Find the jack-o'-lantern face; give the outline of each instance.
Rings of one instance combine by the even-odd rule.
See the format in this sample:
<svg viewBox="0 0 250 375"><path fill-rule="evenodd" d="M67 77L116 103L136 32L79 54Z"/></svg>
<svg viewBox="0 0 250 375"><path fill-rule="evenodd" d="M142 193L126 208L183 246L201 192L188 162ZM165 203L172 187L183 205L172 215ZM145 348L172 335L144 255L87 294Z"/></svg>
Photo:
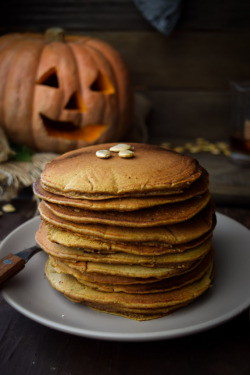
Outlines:
<svg viewBox="0 0 250 375"><path fill-rule="evenodd" d="M30 129L31 135L27 144L41 151L64 152L76 148L95 143L101 143L113 141L118 141L128 128L131 114L131 93L127 70L120 56L110 46L96 39L77 37L69 37L68 39L58 40L43 44L42 40L34 45L41 49L32 88L29 89L33 92L32 101L29 105L31 114ZM15 139L18 140L18 134Z"/></svg>
<svg viewBox="0 0 250 375"><path fill-rule="evenodd" d="M80 90L76 90L72 92L64 105L63 96L63 88L60 87L60 81L55 67L53 67L38 79L37 85L46 87L41 87L35 88L41 96L41 90L45 98L44 106L39 112L40 119L49 137L59 138L69 140L81 140L87 142L95 142L106 129L109 124L99 124L100 119L97 113L90 114L88 113L88 109L84 103L82 95ZM99 96L101 95L105 95L107 100L109 100L108 96L114 94L115 90L108 77L97 71L97 75L90 87L86 87L86 90L92 91L95 97L91 100L101 100ZM63 105L59 114L56 106L50 105L57 100ZM96 114L95 123L87 123L84 121L85 117L92 118L93 122L95 115ZM48 93L44 93L46 89Z"/></svg>

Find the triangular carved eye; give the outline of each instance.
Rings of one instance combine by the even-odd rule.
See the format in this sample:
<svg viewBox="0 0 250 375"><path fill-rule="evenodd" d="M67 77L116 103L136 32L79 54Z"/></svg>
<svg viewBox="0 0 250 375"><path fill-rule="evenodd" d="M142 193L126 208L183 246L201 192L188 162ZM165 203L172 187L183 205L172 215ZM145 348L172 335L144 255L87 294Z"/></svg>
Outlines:
<svg viewBox="0 0 250 375"><path fill-rule="evenodd" d="M97 76L95 80L92 84L90 88L93 91L100 92L106 94L111 94L115 93L115 91L114 87L110 81L110 79L105 75L99 71Z"/></svg>
<svg viewBox="0 0 250 375"><path fill-rule="evenodd" d="M64 108L68 110L80 110L80 111L84 112L87 110L85 106L82 98L79 92L74 92L70 97L67 103Z"/></svg>
<svg viewBox="0 0 250 375"><path fill-rule="evenodd" d="M59 88L59 81L57 75L56 69L53 67L51 68L41 76L37 82L39 84L48 86L56 88Z"/></svg>

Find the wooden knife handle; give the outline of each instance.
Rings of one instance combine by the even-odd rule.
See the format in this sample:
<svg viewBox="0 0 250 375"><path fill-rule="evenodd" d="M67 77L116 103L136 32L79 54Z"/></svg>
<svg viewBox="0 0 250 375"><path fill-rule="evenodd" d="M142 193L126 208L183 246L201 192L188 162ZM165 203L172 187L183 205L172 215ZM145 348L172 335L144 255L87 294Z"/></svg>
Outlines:
<svg viewBox="0 0 250 375"><path fill-rule="evenodd" d="M16 274L24 267L25 263L24 259L12 254L9 254L0 260L0 286L7 280Z"/></svg>

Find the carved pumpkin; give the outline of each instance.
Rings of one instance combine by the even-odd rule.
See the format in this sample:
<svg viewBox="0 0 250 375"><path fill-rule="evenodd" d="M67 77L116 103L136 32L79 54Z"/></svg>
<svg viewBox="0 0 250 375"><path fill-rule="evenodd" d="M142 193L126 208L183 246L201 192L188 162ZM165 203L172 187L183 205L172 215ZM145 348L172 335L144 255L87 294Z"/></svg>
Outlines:
<svg viewBox="0 0 250 375"><path fill-rule="evenodd" d="M112 47L103 41L89 37L75 36L65 36L62 29L48 29L44 36L36 34L8 34L0 37L0 124L4 129L9 139L17 143L27 145L32 148L41 151L51 151L60 153L87 145L121 140L130 125L132 106L132 91L128 71L123 60L118 52Z"/></svg>

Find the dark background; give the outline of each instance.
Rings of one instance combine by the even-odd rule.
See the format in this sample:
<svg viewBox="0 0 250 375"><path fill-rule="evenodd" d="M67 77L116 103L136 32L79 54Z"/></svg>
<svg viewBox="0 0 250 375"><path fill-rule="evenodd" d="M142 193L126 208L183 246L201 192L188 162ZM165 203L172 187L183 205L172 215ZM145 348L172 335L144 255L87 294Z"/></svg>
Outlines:
<svg viewBox="0 0 250 375"><path fill-rule="evenodd" d="M130 70L135 90L141 93L151 101L154 109L149 120L150 137L162 139L178 135L187 138L200 136L210 139L227 139L229 134L230 110L230 98L229 85L230 81L248 80L250 75L250 0L183 0L180 19L170 36L165 36L158 31L145 19L132 0L62 0L10 0L5 2L0 17L0 33L33 31L43 33L47 28L57 26L63 27L67 34L92 35L107 41L121 52Z"/></svg>

